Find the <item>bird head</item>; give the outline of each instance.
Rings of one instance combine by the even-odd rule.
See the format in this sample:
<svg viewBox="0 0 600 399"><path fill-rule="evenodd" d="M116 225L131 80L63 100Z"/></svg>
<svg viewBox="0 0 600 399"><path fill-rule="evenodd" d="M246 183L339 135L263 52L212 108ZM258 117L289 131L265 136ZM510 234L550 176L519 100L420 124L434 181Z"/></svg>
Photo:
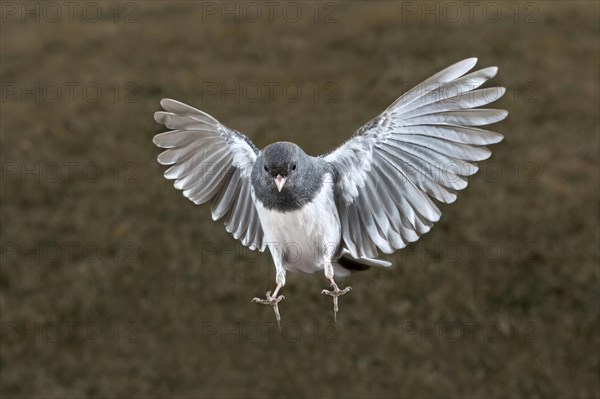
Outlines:
<svg viewBox="0 0 600 399"><path fill-rule="evenodd" d="M261 172L265 178L272 179L272 183L279 193L283 190L288 180L294 179L300 167L306 160L307 156L297 145L287 142L278 142L265 147L263 154L263 171Z"/></svg>
<svg viewBox="0 0 600 399"><path fill-rule="evenodd" d="M323 184L323 177L327 170L323 160L308 155L299 147L295 144L287 142L276 142L265 147L257 158L252 171L251 180L256 199L269 209L273 209L284 212L301 208L305 204L313 200Z"/></svg>

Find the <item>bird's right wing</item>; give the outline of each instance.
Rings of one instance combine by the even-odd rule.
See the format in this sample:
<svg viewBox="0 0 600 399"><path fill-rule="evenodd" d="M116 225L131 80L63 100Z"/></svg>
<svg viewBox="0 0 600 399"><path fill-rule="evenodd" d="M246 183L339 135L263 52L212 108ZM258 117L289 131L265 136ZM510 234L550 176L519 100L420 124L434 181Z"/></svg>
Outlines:
<svg viewBox="0 0 600 399"><path fill-rule="evenodd" d="M344 245L354 258L377 256L379 249L388 254L418 239L440 218L441 214L431 197L448 204L456 200L456 192L467 187L467 177L478 171L475 162L488 158L491 152L483 146L502 141L502 135L477 127L501 121L507 114L505 110L476 108L498 100L506 91L501 87L477 89L496 74L497 67L486 68L467 74L478 61L472 58L457 63L434 75L399 98L380 115L360 128L355 136L334 151L324 156L336 172L336 192Z"/></svg>
<svg viewBox="0 0 600 399"><path fill-rule="evenodd" d="M155 112L155 120L172 130L155 136L153 142L159 147L168 149L158 156L159 164L172 165L164 174L165 178L175 180L174 187L183 191L184 195L196 204L200 204L210 201L213 220L224 218L226 230L251 249L258 249L263 252L265 247L263 230L251 194L250 174L260 150L244 135L223 125L210 115L187 105L171 99L162 99L161 104L165 111Z"/></svg>

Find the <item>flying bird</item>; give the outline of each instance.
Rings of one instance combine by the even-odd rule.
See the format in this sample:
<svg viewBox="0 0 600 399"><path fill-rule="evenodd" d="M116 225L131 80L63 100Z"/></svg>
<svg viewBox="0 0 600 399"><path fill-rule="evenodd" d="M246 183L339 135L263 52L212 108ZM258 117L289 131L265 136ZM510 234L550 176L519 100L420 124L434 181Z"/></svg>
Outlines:
<svg viewBox="0 0 600 399"><path fill-rule="evenodd" d="M277 142L260 149L245 135L222 124L209 114L174 100L164 99L160 102L165 111L155 112L155 120L172 130L154 136L153 143L166 150L158 156L158 163L170 166L163 176L174 181L174 186L197 205L210 202L213 220L223 219L227 231L252 250L270 250L275 267L275 288L263 298L254 298L253 302L272 306L279 324L280 320L279 303L285 298L279 293L286 282L286 271L310 273L323 272L332 289L321 292L332 297L334 318L338 311L338 298L350 291L351 287L339 288L334 278L348 276L351 272L376 267L390 267L391 263L377 258L379 251L389 254L404 247L429 231L442 215L433 200L452 204L460 190L467 186L467 177L478 171L476 162L487 159L492 153L484 146L501 142L502 134L478 128L503 120L508 111L481 107L498 99L506 92L503 87L479 88L497 74L497 67L488 67L468 73L476 64L477 58L469 58L444 69L402 95L381 114L365 124L348 140L338 148L324 155L310 156L292 142Z"/></svg>

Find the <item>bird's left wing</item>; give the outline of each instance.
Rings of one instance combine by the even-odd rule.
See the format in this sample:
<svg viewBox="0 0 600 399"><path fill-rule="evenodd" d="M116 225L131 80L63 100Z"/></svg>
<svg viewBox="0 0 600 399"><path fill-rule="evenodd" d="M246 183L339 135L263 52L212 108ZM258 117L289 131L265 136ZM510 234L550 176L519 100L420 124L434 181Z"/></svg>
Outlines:
<svg viewBox="0 0 600 399"><path fill-rule="evenodd" d="M171 99L162 99L161 104L165 111L155 112L155 120L172 130L155 136L153 142L159 147L167 149L158 156L159 164L172 165L164 174L165 178L175 180L174 187L183 191L183 195L196 204L201 204L210 201L213 220L224 218L226 230L251 249L265 250L263 230L252 198L250 177L253 165L259 153L257 147L244 135L223 125L210 115L187 105Z"/></svg>
<svg viewBox="0 0 600 399"><path fill-rule="evenodd" d="M335 189L342 229L343 243L353 257L376 257L379 250L390 253L416 240L429 229L442 215L432 199L451 204L456 198L456 192L467 187L467 177L479 170L474 162L488 158L491 152L483 146L502 141L502 135L476 127L500 121L507 116L505 110L476 108L499 99L506 91L501 87L477 89L486 81L496 75L497 67L486 68L467 74L478 61L472 58L457 63L441 71L409 91L397 100L380 115L360 128L354 137L334 151L324 156L336 172Z"/></svg>

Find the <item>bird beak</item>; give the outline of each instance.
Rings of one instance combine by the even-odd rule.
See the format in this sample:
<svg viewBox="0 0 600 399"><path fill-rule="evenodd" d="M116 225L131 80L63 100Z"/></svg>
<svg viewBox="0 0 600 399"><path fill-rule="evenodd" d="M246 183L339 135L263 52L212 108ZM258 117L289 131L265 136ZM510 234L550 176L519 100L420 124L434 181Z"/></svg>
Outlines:
<svg viewBox="0 0 600 399"><path fill-rule="evenodd" d="M277 175L277 176L274 180L276 185L279 192L281 192L282 189L287 180L286 177L285 177L281 175Z"/></svg>

